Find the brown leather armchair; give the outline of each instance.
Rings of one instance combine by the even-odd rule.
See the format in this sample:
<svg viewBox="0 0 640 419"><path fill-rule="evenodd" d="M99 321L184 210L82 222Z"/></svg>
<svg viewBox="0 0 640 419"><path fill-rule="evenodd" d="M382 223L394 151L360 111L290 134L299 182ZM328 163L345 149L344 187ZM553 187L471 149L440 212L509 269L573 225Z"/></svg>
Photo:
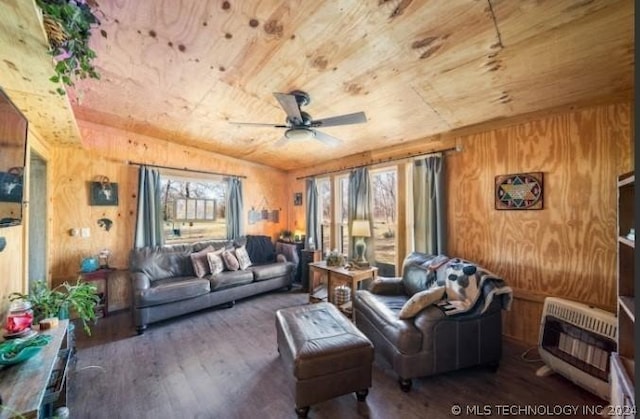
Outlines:
<svg viewBox="0 0 640 419"><path fill-rule="evenodd" d="M506 295L495 295L487 306L485 298L495 284L488 281L483 283L481 296L471 310L449 317L438 305L428 305L412 318L400 320L399 313L411 296L411 292L430 286L438 278L427 268L435 256L414 252L407 256L403 264L403 278L377 278L368 290L358 290L353 301L357 326L373 343L377 353L390 364L399 377L400 388L407 393L413 384L410 379L478 365L489 365L494 371L498 367L502 352L502 332L501 309L509 306Z"/></svg>

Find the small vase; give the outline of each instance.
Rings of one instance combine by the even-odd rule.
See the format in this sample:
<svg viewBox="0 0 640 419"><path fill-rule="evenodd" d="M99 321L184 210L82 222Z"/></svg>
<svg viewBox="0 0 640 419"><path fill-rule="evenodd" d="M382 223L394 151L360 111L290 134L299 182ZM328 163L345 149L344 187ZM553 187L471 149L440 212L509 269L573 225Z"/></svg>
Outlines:
<svg viewBox="0 0 640 419"><path fill-rule="evenodd" d="M69 319L69 308L68 304L63 304L60 308L58 313L58 317L60 320Z"/></svg>

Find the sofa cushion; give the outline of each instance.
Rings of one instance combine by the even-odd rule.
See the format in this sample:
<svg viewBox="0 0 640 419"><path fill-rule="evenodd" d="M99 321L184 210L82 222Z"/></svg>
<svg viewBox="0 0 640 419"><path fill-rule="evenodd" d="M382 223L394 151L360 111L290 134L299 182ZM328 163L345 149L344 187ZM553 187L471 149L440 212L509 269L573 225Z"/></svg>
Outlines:
<svg viewBox="0 0 640 419"><path fill-rule="evenodd" d="M241 246L235 249L235 255L238 261L240 270L244 270L251 266L252 262L248 254L245 246Z"/></svg>
<svg viewBox="0 0 640 419"><path fill-rule="evenodd" d="M408 299L406 295L377 295L365 290L358 290L356 293L356 307L397 350L404 354L414 354L420 351L422 346L422 334L420 330L415 327L413 320L407 320L399 319L398 314Z"/></svg>
<svg viewBox="0 0 640 419"><path fill-rule="evenodd" d="M192 253L191 248L187 248L176 250L171 247L143 247L145 248L133 249L130 254L129 265L131 272L143 272L152 282L159 279L178 277L191 277L195 276L190 255Z"/></svg>
<svg viewBox="0 0 640 419"><path fill-rule="evenodd" d="M234 241L228 240L216 239L218 240L210 240L184 245L191 247L192 251L196 252L208 247L212 247L215 249L232 249L234 246ZM178 245L174 245L177 247Z"/></svg>
<svg viewBox="0 0 640 419"><path fill-rule="evenodd" d="M431 287L433 283L437 280L435 270L450 259L443 255L436 256L417 252L411 252L405 259L403 266L402 284L404 288L405 293L410 297L416 293Z"/></svg>
<svg viewBox="0 0 640 419"><path fill-rule="evenodd" d="M253 274L255 281L265 280L286 275L290 273L292 268L290 263L272 263L271 264L259 265L255 265L250 268Z"/></svg>
<svg viewBox="0 0 640 419"><path fill-rule="evenodd" d="M230 271L234 271L238 270L240 266L238 261L235 255L233 250L224 250L221 255L223 261L226 269Z"/></svg>
<svg viewBox="0 0 640 419"><path fill-rule="evenodd" d="M410 265L405 267L402 278L402 282L403 288L407 296L411 297L415 294L427 289L429 284L435 281L435 273L420 265Z"/></svg>
<svg viewBox="0 0 640 419"><path fill-rule="evenodd" d="M150 287L146 289L137 290L135 295L137 307L142 307L174 302L199 296L210 292L210 285L209 280L195 277L173 277L154 281Z"/></svg>
<svg viewBox="0 0 640 419"><path fill-rule="evenodd" d="M219 249L219 250L207 253L207 258L211 274L217 274L223 272L225 267L224 262L222 258L222 254L225 249Z"/></svg>
<svg viewBox="0 0 640 419"><path fill-rule="evenodd" d="M191 253L190 257L193 265L194 272L197 277L201 278L211 273L211 271L207 257L207 254L214 251L213 246L209 246L197 252Z"/></svg>
<svg viewBox="0 0 640 419"><path fill-rule="evenodd" d="M210 276L210 285L211 291L216 291L241 285L248 284L253 282L253 273L248 270L238 270L234 271L226 271L216 274Z"/></svg>

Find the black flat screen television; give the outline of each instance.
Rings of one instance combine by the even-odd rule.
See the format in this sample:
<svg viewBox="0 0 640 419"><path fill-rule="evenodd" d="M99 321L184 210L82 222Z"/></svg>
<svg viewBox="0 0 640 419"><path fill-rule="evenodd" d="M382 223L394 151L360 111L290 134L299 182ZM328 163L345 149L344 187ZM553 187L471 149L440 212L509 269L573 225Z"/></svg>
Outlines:
<svg viewBox="0 0 640 419"><path fill-rule="evenodd" d="M13 226L21 224L23 213L23 191L27 144L28 121L13 103L2 89L0 89L0 227Z"/></svg>

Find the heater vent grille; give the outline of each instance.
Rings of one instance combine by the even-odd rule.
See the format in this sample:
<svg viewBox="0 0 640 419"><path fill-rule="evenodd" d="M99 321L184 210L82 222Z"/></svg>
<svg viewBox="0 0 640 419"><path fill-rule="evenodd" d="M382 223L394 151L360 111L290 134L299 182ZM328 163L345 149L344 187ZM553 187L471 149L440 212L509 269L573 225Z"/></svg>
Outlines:
<svg viewBox="0 0 640 419"><path fill-rule="evenodd" d="M550 371L558 372L575 383L593 392L604 399L609 399L609 370L611 353L616 350L617 327L614 314L609 312L578 303L554 297L549 297L545 299L541 322L539 342L539 352L546 365L538 371L538 375L545 375Z"/></svg>
<svg viewBox="0 0 640 419"><path fill-rule="evenodd" d="M615 341L617 334L617 327L611 313L581 304L553 297L549 297L545 299L545 306L543 316L549 315L580 328L587 330Z"/></svg>

